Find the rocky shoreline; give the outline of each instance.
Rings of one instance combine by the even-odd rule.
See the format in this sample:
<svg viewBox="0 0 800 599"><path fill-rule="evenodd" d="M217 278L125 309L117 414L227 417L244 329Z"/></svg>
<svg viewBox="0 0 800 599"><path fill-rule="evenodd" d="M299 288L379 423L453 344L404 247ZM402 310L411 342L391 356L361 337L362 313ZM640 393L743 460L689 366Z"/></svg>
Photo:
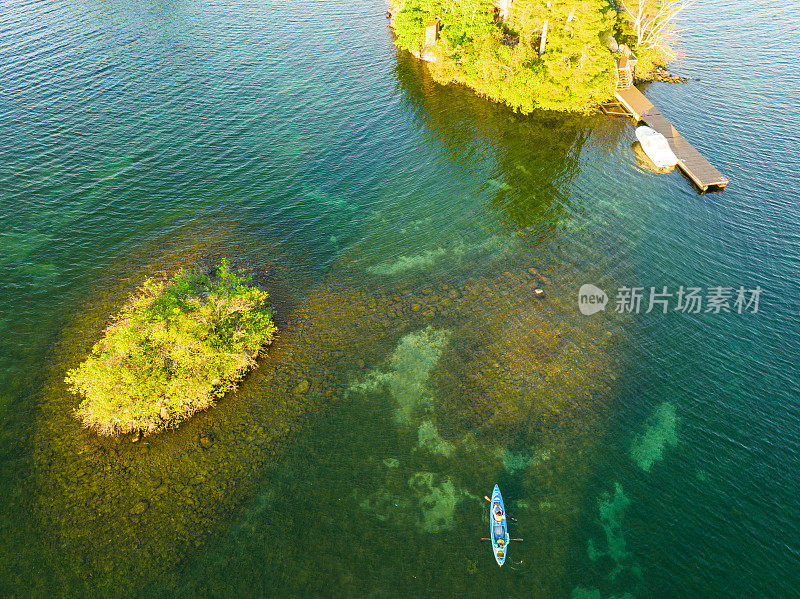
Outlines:
<svg viewBox="0 0 800 599"><path fill-rule="evenodd" d="M642 74L636 73L634 79L635 84L654 82L670 83L677 84L683 84L687 83L688 79L671 73L663 66L657 66L649 72Z"/></svg>

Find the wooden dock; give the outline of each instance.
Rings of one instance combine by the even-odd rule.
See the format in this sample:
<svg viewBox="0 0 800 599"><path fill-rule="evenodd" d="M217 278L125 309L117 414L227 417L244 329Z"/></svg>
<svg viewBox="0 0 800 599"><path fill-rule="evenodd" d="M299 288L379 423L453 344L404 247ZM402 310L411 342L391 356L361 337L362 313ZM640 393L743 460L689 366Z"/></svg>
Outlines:
<svg viewBox="0 0 800 599"><path fill-rule="evenodd" d="M618 89L615 94L620 106L637 122L643 121L646 125L664 135L679 161L678 166L683 173L689 178L701 193L721 190L730 182L694 148L672 125L650 101L634 86L626 89ZM606 111L610 114L619 114L612 111Z"/></svg>

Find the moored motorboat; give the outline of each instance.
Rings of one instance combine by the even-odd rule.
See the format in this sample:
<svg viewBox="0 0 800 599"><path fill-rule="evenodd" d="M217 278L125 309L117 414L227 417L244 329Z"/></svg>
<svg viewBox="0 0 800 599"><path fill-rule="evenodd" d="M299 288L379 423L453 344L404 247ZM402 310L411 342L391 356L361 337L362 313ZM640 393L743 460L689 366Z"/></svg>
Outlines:
<svg viewBox="0 0 800 599"><path fill-rule="evenodd" d="M678 159L670 147L668 141L662 134L647 126L640 126L636 128L636 136L649 159L653 162L656 167L661 168L673 167L678 163Z"/></svg>

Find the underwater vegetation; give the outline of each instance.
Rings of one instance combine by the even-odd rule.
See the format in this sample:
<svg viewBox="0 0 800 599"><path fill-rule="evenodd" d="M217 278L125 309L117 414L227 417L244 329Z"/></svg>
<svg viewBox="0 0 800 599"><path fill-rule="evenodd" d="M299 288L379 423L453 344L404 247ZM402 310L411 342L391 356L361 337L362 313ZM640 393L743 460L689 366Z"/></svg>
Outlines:
<svg viewBox="0 0 800 599"><path fill-rule="evenodd" d="M266 307L267 293L249 284L251 278L231 268L225 259L211 275L180 269L170 280L147 279L105 330L103 337L93 348L90 356L77 367L67 373L66 381L74 393L83 397L76 414L84 425L104 435L137 432L148 434L168 428L213 405L214 401L235 388L245 372L256 365L256 358L264 346L272 342L276 329L270 308Z"/></svg>
<svg viewBox="0 0 800 599"><path fill-rule="evenodd" d="M663 459L663 455L667 447L673 447L677 445L677 426L678 420L674 404L667 402L663 402L656 409L646 425L643 433L634 436L630 449L631 457L643 471L649 472L654 464Z"/></svg>
<svg viewBox="0 0 800 599"><path fill-rule="evenodd" d="M620 595L611 595L605 598L604 598L599 589L592 589L580 586L575 588L570 596L570 599L635 599L634 595L627 592L625 592Z"/></svg>
<svg viewBox="0 0 800 599"><path fill-rule="evenodd" d="M348 398L367 393L384 393L389 401L394 403L394 420L400 427L417 429L415 450L421 450L432 456L453 457L455 446L442 438L429 418L432 411L432 389L427 385L431 372L438 362L453 331L437 330L430 327L404 335L389 357L387 368L378 368L368 373L362 382L354 382L348 389ZM401 468L398 458L387 458L383 461L386 478L383 486L360 503L362 508L371 512L381 521L392 519L397 523L409 522L422 532L433 533L451 529L454 524L454 515L459 502L465 498L478 499L463 489L456 487L452 477L425 470L408 473L406 468Z"/></svg>
<svg viewBox="0 0 800 599"><path fill-rule="evenodd" d="M591 538L588 542L587 550L589 558L594 561L604 558L610 559L614 566L609 577L612 582L622 573L627 570L637 578L641 576L641 571L628 548L624 534L623 520L626 510L632 501L624 494L623 487L619 482L615 482L613 494L607 491L601 492L598 503L599 520L604 533L605 541L605 550L599 549Z"/></svg>
<svg viewBox="0 0 800 599"><path fill-rule="evenodd" d="M435 262L447 254L447 250L443 248L436 248L434 249L429 249L415 256L400 256L390 264L382 264L369 267L367 270L370 274L389 275L396 275L405 271L420 268L427 268L433 266Z"/></svg>
<svg viewBox="0 0 800 599"><path fill-rule="evenodd" d="M397 422L410 423L415 411L420 407L430 406L431 397L426 384L431 371L441 355L443 347L449 339L451 331L446 330L436 331L429 327L424 330L407 334L401 340L389 359L390 370L372 372L361 382L350 387L351 391L369 391L385 387L397 403L396 416Z"/></svg>
<svg viewBox="0 0 800 599"><path fill-rule="evenodd" d="M518 453L506 449L498 453L504 467L509 473L514 474L519 472L523 472L533 465L537 465L547 460L551 457L551 453L549 449L544 449L534 452L523 451Z"/></svg>

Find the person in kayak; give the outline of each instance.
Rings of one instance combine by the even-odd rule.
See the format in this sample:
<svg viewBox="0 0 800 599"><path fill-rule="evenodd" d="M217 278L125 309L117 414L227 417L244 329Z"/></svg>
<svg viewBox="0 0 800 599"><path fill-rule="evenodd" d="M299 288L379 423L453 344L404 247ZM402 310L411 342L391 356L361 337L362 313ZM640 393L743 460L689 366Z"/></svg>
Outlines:
<svg viewBox="0 0 800 599"><path fill-rule="evenodd" d="M499 502L495 502L494 507L494 519L498 522L502 522L504 515L503 510Z"/></svg>

